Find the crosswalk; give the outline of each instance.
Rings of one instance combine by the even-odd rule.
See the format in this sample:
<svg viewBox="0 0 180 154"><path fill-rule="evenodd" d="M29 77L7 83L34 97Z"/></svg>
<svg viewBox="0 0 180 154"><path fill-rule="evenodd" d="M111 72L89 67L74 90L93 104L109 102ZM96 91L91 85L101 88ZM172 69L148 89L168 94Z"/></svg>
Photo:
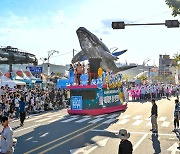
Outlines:
<svg viewBox="0 0 180 154"><path fill-rule="evenodd" d="M86 123L94 124L97 123L110 124L125 125L125 124L130 125L134 126L133 127L142 125L146 127L151 127L151 121L150 117L144 117L144 115L135 115L135 116L128 114L115 113L109 114L100 115L96 116L84 115L85 116L77 115L63 115L59 112L55 113L47 113L40 115L33 116L30 118L25 120L25 122L29 122L42 123L42 122L47 123L59 122L62 123L69 123L69 122L77 124L83 123L87 122ZM158 125L165 128L169 127L171 124L173 127L173 123L172 118L161 116L163 117L158 117Z"/></svg>

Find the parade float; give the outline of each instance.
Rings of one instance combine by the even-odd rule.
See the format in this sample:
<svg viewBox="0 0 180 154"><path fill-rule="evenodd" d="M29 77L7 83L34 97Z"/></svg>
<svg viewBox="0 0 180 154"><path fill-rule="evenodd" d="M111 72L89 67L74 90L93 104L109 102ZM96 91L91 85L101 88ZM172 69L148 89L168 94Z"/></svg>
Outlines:
<svg viewBox="0 0 180 154"><path fill-rule="evenodd" d="M127 66L117 67L115 61L118 61L118 56L126 52L128 50L124 50L119 52L113 52L112 54L105 44L95 35L83 27L79 27L76 32L79 40L79 42L82 50L75 55L72 60L72 63L80 62L88 59L89 67L89 72L80 76L81 80L80 85L75 84L75 85L71 82L71 85L66 88L70 90L70 109L68 109L68 114L96 115L109 113L118 111L122 110L126 110L127 106L124 102L123 88L122 83L122 75L118 73L120 72L137 66ZM75 80L70 75L69 81L73 81ZM72 72L69 73L73 76Z"/></svg>
<svg viewBox="0 0 180 154"><path fill-rule="evenodd" d="M91 83L91 85L85 84L79 85L75 85L67 86L67 89L71 90L70 91L71 96L70 105L70 109L68 109L68 113L70 114L91 115L96 115L105 114L122 110L126 110L127 106L127 105L124 101L123 89L122 82L122 78L121 74L116 75L107 75L103 78L101 73L98 73L99 78L97 79L93 79Z"/></svg>

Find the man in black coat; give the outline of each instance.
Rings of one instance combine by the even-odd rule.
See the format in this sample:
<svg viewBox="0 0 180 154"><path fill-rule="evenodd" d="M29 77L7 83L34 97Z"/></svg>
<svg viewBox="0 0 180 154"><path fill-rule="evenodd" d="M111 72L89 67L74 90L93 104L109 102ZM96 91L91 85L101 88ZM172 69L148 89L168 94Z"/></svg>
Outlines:
<svg viewBox="0 0 180 154"><path fill-rule="evenodd" d="M152 129L149 131L157 132L158 130L157 120L158 112L158 108L155 102L155 99L152 99L152 104L151 113L151 117Z"/></svg>
<svg viewBox="0 0 180 154"><path fill-rule="evenodd" d="M120 130L118 135L121 140L119 145L119 149L118 154L132 154L133 150L133 148L132 143L127 139L130 137L130 133L126 132L128 131L124 129L122 129Z"/></svg>

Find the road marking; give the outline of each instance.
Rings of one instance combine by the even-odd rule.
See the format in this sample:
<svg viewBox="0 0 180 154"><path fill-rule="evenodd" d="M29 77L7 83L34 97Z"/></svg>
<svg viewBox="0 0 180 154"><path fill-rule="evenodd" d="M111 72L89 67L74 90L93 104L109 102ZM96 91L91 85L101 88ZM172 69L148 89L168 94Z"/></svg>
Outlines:
<svg viewBox="0 0 180 154"><path fill-rule="evenodd" d="M71 118L60 122L69 122L79 118L75 117L73 118Z"/></svg>
<svg viewBox="0 0 180 154"><path fill-rule="evenodd" d="M152 125L150 120L146 125L147 126L151 126Z"/></svg>
<svg viewBox="0 0 180 154"><path fill-rule="evenodd" d="M87 123L95 123L104 119L105 118L98 118L96 119L95 119Z"/></svg>
<svg viewBox="0 0 180 154"><path fill-rule="evenodd" d="M80 120L74 122L76 123L80 123L88 120L92 118L87 118L89 117L85 118L84 118Z"/></svg>
<svg viewBox="0 0 180 154"><path fill-rule="evenodd" d="M104 139L95 143L96 144L91 144L81 148L75 149L70 150L70 153L72 154L76 154L83 153L88 154L94 150L99 147L103 147L106 146L107 142L109 139L110 138L105 138L107 139Z"/></svg>
<svg viewBox="0 0 180 154"><path fill-rule="evenodd" d="M179 152L180 151L176 148L179 147L178 143L176 141L172 146L167 149L167 151L171 151L171 154L176 154L176 150L177 151Z"/></svg>
<svg viewBox="0 0 180 154"><path fill-rule="evenodd" d="M108 124L118 119L110 119L108 120L107 120L102 123L107 124Z"/></svg>
<svg viewBox="0 0 180 154"><path fill-rule="evenodd" d="M82 116L85 117L93 117L89 115L85 115L87 116Z"/></svg>
<svg viewBox="0 0 180 154"><path fill-rule="evenodd" d="M148 135L149 134L144 134L142 138L134 145L133 150L134 152L137 148L143 141Z"/></svg>
<svg viewBox="0 0 180 154"><path fill-rule="evenodd" d="M33 121L41 118L38 117L35 117L30 119L24 120L27 122Z"/></svg>
<svg viewBox="0 0 180 154"><path fill-rule="evenodd" d="M69 116L72 117L79 117L79 115L71 115L73 116Z"/></svg>
<svg viewBox="0 0 180 154"><path fill-rule="evenodd" d="M45 133L39 137L44 137L48 135L50 133L47 133L49 132Z"/></svg>
<svg viewBox="0 0 180 154"><path fill-rule="evenodd" d="M151 117L144 119L148 121L151 120Z"/></svg>
<svg viewBox="0 0 180 154"><path fill-rule="evenodd" d="M32 139L34 137L30 137L25 140L28 141Z"/></svg>
<svg viewBox="0 0 180 154"><path fill-rule="evenodd" d="M125 119L131 116L129 115L123 115L123 116L119 118L124 119Z"/></svg>
<svg viewBox="0 0 180 154"><path fill-rule="evenodd" d="M64 141L49 148L39 153L39 154L43 154L46 153L51 150L57 148L55 147L59 147L59 146L72 140L86 133L92 129L96 128L104 124L102 122L101 124L94 126L91 128L90 128L87 130L79 134L68 139ZM25 154L26 154L26 153L25 152Z"/></svg>
<svg viewBox="0 0 180 154"><path fill-rule="evenodd" d="M133 125L137 125L141 124L143 120L137 120L133 123L131 124Z"/></svg>
<svg viewBox="0 0 180 154"><path fill-rule="evenodd" d="M166 117L161 117L157 120L160 121L164 121L168 118Z"/></svg>
<svg viewBox="0 0 180 154"><path fill-rule="evenodd" d="M15 120L11 119L10 122L11 123L13 123L19 121L19 119Z"/></svg>
<svg viewBox="0 0 180 154"><path fill-rule="evenodd" d="M108 114L102 114L104 115L95 116L95 118L100 118L106 116Z"/></svg>
<svg viewBox="0 0 180 154"><path fill-rule="evenodd" d="M19 132L20 131L26 130L27 129L34 128L41 125L42 124L38 124L33 126L28 127L18 130L12 131L15 133Z"/></svg>
<svg viewBox="0 0 180 154"><path fill-rule="evenodd" d="M58 114L50 115L46 116L48 117L52 118L51 117L59 116L59 112ZM61 114L61 116L62 116L62 115Z"/></svg>
<svg viewBox="0 0 180 154"><path fill-rule="evenodd" d="M70 133L62 137L49 142L40 146L38 146L38 147L31 150L27 152L24 153L27 154L28 154L38 150L53 143L54 143L67 137L81 131L82 130L94 125L95 124L89 124L91 125L87 125L87 126L72 132L73 133ZM101 125L97 125L95 126L99 126ZM97 127L92 127L95 128Z"/></svg>
<svg viewBox="0 0 180 154"><path fill-rule="evenodd" d="M124 124L128 122L130 120L128 119L124 119L119 121L115 124Z"/></svg>
<svg viewBox="0 0 180 154"><path fill-rule="evenodd" d="M37 122L42 122L47 121L53 118L45 118L40 120L34 121Z"/></svg>
<svg viewBox="0 0 180 154"><path fill-rule="evenodd" d="M136 116L132 119L136 119L137 120L141 118L142 116L143 115L138 115Z"/></svg>
<svg viewBox="0 0 180 154"><path fill-rule="evenodd" d="M168 127L170 124L170 122L165 121L160 125L163 127Z"/></svg>
<svg viewBox="0 0 180 154"><path fill-rule="evenodd" d="M120 114L113 114L113 115L106 117L109 118L114 118L118 116Z"/></svg>
<svg viewBox="0 0 180 154"><path fill-rule="evenodd" d="M61 119L54 119L49 121L48 122L48 123L52 123L57 121Z"/></svg>

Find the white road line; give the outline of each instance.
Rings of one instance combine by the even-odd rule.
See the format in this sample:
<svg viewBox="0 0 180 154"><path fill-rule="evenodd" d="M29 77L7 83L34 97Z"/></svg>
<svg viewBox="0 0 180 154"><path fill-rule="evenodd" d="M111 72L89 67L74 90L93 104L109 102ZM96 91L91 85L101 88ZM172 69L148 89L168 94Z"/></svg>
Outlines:
<svg viewBox="0 0 180 154"><path fill-rule="evenodd" d="M147 126L151 126L152 125L150 120L146 125Z"/></svg>
<svg viewBox="0 0 180 154"><path fill-rule="evenodd" d="M132 125L136 125L136 126L142 123L143 120L137 120L133 123L132 124Z"/></svg>
<svg viewBox="0 0 180 154"><path fill-rule="evenodd" d="M115 124L124 124L128 122L130 120L128 119L124 119L119 121Z"/></svg>
<svg viewBox="0 0 180 154"><path fill-rule="evenodd" d="M104 115L95 116L95 118L100 118L106 116L108 114L102 114Z"/></svg>
<svg viewBox="0 0 180 154"><path fill-rule="evenodd" d="M49 132L45 133L39 137L44 137L48 135L50 133L47 133Z"/></svg>
<svg viewBox="0 0 180 154"><path fill-rule="evenodd" d="M51 117L60 116L60 114L56 114L52 115L48 115L47 117ZM61 114L61 116L62 116L62 115Z"/></svg>
<svg viewBox="0 0 180 154"><path fill-rule="evenodd" d="M69 122L74 120L78 118L77 117L73 117L75 118L71 118L60 122Z"/></svg>
<svg viewBox="0 0 180 154"><path fill-rule="evenodd" d="M151 120L151 117L144 119L148 121Z"/></svg>
<svg viewBox="0 0 180 154"><path fill-rule="evenodd" d="M32 126L28 127L18 130L13 131L14 133L28 129L33 128L40 126L42 125L40 124L39 124Z"/></svg>
<svg viewBox="0 0 180 154"><path fill-rule="evenodd" d="M95 123L104 119L105 118L98 118L96 119L95 119L87 123Z"/></svg>
<svg viewBox="0 0 180 154"><path fill-rule="evenodd" d="M111 119L113 118L110 119L103 122L104 124L108 124L118 119Z"/></svg>
<svg viewBox="0 0 180 154"><path fill-rule="evenodd" d="M40 120L34 121L37 122L42 122L47 121L53 118L45 118Z"/></svg>
<svg viewBox="0 0 180 154"><path fill-rule="evenodd" d="M80 123L88 120L92 118L87 118L89 117L85 118L84 118L80 120L74 122L76 123Z"/></svg>
<svg viewBox="0 0 180 154"><path fill-rule="evenodd" d="M30 140L34 137L30 137L26 139L26 141Z"/></svg>
<svg viewBox="0 0 180 154"><path fill-rule="evenodd" d="M142 138L133 146L133 150L134 152L137 148L143 141L148 135L149 134L144 134Z"/></svg>
<svg viewBox="0 0 180 154"><path fill-rule="evenodd" d="M168 127L170 124L170 122L165 121L160 125L163 127Z"/></svg>
<svg viewBox="0 0 180 154"><path fill-rule="evenodd" d="M142 116L143 115L138 115L133 118L131 119L136 119L137 120L141 118Z"/></svg>
<svg viewBox="0 0 180 154"><path fill-rule="evenodd" d="M41 117L54 114L55 113L44 113L40 115L36 115L36 116Z"/></svg>
<svg viewBox="0 0 180 154"><path fill-rule="evenodd" d="M12 119L12 122L10 119L10 123L13 123L19 121L19 119L15 120Z"/></svg>
<svg viewBox="0 0 180 154"><path fill-rule="evenodd" d="M168 118L166 117L161 117L157 120L160 121L164 121Z"/></svg>
<svg viewBox="0 0 180 154"><path fill-rule="evenodd" d="M60 118L61 119L57 118L59 119L55 119L48 121L48 123L52 123L57 121L62 119Z"/></svg>
<svg viewBox="0 0 180 154"><path fill-rule="evenodd" d="M87 116L82 116L85 117L93 117L89 115L85 115Z"/></svg>
<svg viewBox="0 0 180 154"><path fill-rule="evenodd" d="M131 116L129 115L123 115L123 116L119 118L124 119L125 119Z"/></svg>
<svg viewBox="0 0 180 154"><path fill-rule="evenodd" d="M36 120L42 118L40 117L37 117L33 118L25 120L25 122L35 121Z"/></svg>
<svg viewBox="0 0 180 154"><path fill-rule="evenodd" d="M111 114L113 115L106 117L109 118L114 118L118 116L120 114Z"/></svg>

